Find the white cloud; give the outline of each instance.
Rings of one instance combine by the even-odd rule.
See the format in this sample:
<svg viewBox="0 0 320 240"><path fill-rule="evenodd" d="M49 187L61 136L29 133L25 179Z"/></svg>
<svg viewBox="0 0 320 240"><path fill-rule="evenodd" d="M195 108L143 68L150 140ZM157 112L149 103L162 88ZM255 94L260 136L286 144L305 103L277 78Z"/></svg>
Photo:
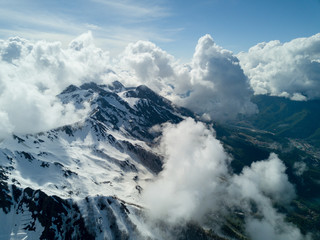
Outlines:
<svg viewBox="0 0 320 240"><path fill-rule="evenodd" d="M136 43L132 43L128 45L124 51L121 56L121 61L119 65L119 72L126 70L130 71L130 76L123 76L122 78L126 85L135 85L144 84L151 88L155 91L163 94L161 95L166 95L166 91L170 91L171 87L169 86L177 85L178 83L176 76L176 70L177 64L174 59L174 57L170 55L158 47L153 43L146 41L137 41Z"/></svg>
<svg viewBox="0 0 320 240"><path fill-rule="evenodd" d="M168 124L163 127L163 133L160 143L160 148L165 157L164 164L164 170L155 178L154 182L148 182L144 188L143 198L149 210L152 219L161 219L174 224L182 223L190 220L208 224L215 224L216 221L207 221L207 217L216 216L220 218L218 225L222 223L224 218L234 214L234 209L242 211L245 217L245 226L247 233L253 240L260 239L289 239L300 240L305 239L298 228L285 220L285 216L274 208L274 204L286 207L295 196L295 191L285 172L285 166L276 154L271 154L267 160L256 162L249 167L245 167L239 175L230 173L230 158L225 152L222 145L214 136L214 131L203 124L192 119L187 119L177 125ZM262 232L266 235L261 237ZM219 226L210 226L216 228Z"/></svg>
<svg viewBox="0 0 320 240"><path fill-rule="evenodd" d="M239 176L234 176L234 186L240 190L242 196L254 197L261 198L260 194L272 199L279 203L288 204L295 196L295 192L293 186L289 183L288 178L285 172L286 167L277 156L276 154L271 154L268 160L254 163L249 167L244 168L242 172ZM281 194L285 192L287 194Z"/></svg>
<svg viewBox="0 0 320 240"><path fill-rule="evenodd" d="M280 215L275 215L275 217L271 222L264 219L263 220L253 219L248 220L247 223L246 229L248 233L252 240L268 240L272 239L281 240L294 240L311 239L306 236L302 236L301 232L294 225L284 222L284 216Z"/></svg>
<svg viewBox="0 0 320 240"><path fill-rule="evenodd" d="M230 51L226 50L215 44L211 36L207 35L200 38L196 47L192 62L191 79L192 88L191 91L190 96L185 99L185 105L195 111L201 113L207 113L214 119L223 120L233 118L239 113L248 114L257 112L256 106L250 102L250 98L253 93L249 85L248 80L240 67L238 59Z"/></svg>
<svg viewBox="0 0 320 240"><path fill-rule="evenodd" d="M6 84L5 90L1 95L0 99L1 99L0 109L6 113L9 121L12 126L10 130L16 133L33 133L51 129L60 126L79 121L87 111L85 110L76 110L73 105L64 105L55 97L39 90L36 86L15 81Z"/></svg>
<svg viewBox="0 0 320 240"><path fill-rule="evenodd" d="M278 96L284 96L299 101L309 99L320 98L320 33L307 38L298 38L286 43L281 43L278 41L271 41L267 43L260 43L253 47L247 52L238 53L238 58L240 59L240 63L246 74L250 79L250 83L256 94L268 94Z"/></svg>
<svg viewBox="0 0 320 240"><path fill-rule="evenodd" d="M232 176L230 185L228 188L228 194L230 195L230 199L233 199L231 205L242 204L237 207L241 207L245 212L249 213L246 217L246 231L253 240L270 239L286 239L301 240L305 238L297 227L290 223L286 222L284 214L278 212L273 206L274 203L286 206L295 198L295 191L293 185L288 181L288 177L285 173L285 167L281 160L273 152L267 160L253 163L250 167L244 168L241 174ZM252 200L256 206L252 209Z"/></svg>
<svg viewBox="0 0 320 240"><path fill-rule="evenodd" d="M8 136L13 132L14 128L12 124L11 124L7 113L5 112L0 111L0 120L1 118L0 125L0 143L3 137L4 138Z"/></svg>
<svg viewBox="0 0 320 240"><path fill-rule="evenodd" d="M183 65L179 63L170 55L152 43L144 41L139 41L133 44L129 44L124 53L122 61L134 72L134 81L145 84L177 104L187 107L201 115L209 115L212 119L219 120L231 119L235 117L240 113L245 114L251 114L257 111L256 105L250 102L250 98L253 93L236 57L231 52L220 47L215 44L210 36L206 35L200 39L196 48L192 63L188 65Z"/></svg>
<svg viewBox="0 0 320 240"><path fill-rule="evenodd" d="M171 222L177 222L201 218L206 211L216 204L215 200L212 196L220 191L224 186L220 184L220 178L227 173L227 161L228 157L219 141L215 139L210 130L205 127L202 123L196 123L193 119L188 119L177 125L167 125L163 130L163 136L161 140L161 147L166 157L164 164L164 169L154 183L149 185L144 192L144 198L150 208L152 216L165 219Z"/></svg>
<svg viewBox="0 0 320 240"><path fill-rule="evenodd" d="M74 84L78 85L86 81L94 80L101 83L106 77L109 70L109 58L108 53L96 48L93 43L91 33L87 33L79 37L70 43L70 47L66 49L62 48L59 42L48 43L44 41L32 42L17 37L0 41L0 83L1 87L0 94L0 111L4 121L1 125L0 133L4 136L12 131L16 133L32 133L51 129L59 126L78 121L86 114L86 110L75 109L72 105L63 105L55 96L69 85Z"/></svg>

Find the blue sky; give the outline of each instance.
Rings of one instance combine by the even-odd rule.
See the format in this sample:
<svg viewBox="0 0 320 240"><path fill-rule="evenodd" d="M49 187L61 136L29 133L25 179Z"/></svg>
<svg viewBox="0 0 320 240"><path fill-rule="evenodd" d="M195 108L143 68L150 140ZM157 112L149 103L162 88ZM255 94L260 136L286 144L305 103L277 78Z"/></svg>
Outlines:
<svg viewBox="0 0 320 240"><path fill-rule="evenodd" d="M138 40L150 40L177 58L187 60L191 58L198 39L207 33L211 35L217 44L236 53L249 50L248 48L260 42L274 40L287 41L300 37L307 37L320 32L320 0L270 0L266 1L250 0L200 0L196 1L186 0L120 0L116 1L110 0L82 0L66 1L58 0L54 1L48 0L0 0L0 38L4 39L17 35L28 39L54 41L60 41L65 45L77 36L89 30L93 33L97 45L102 48L108 50L113 54L119 54L129 42L134 42Z"/></svg>

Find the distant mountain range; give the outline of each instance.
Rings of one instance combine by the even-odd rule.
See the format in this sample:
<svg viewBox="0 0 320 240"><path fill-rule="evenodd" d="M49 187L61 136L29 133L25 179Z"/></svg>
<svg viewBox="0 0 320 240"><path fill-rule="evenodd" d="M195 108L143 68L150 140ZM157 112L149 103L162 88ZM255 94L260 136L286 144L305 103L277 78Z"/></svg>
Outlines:
<svg viewBox="0 0 320 240"><path fill-rule="evenodd" d="M252 98L252 101L259 107L259 113L253 116L244 118L240 124L252 126L261 130L269 131L277 135L277 136L293 138L302 139L320 148L320 100L298 101L293 101L288 98L263 95L257 95Z"/></svg>

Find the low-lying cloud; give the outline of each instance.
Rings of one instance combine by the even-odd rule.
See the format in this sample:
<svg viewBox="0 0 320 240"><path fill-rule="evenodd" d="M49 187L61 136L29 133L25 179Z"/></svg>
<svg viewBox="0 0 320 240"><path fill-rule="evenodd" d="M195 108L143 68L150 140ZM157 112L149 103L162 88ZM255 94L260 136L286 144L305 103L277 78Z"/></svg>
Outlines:
<svg viewBox="0 0 320 240"><path fill-rule="evenodd" d="M235 211L242 211L245 217L245 228L247 233L253 240L264 239L292 239L299 240L304 238L299 229L285 220L285 216L274 208L274 204L287 207L295 196L295 191L285 172L286 167L276 154L272 153L267 160L256 162L249 167L245 167L239 175L230 172L230 157L225 152L222 145L214 136L214 131L203 124L192 119L187 119L177 125L168 124L164 126L160 144L160 148L165 157L164 164L164 169L153 182L146 185L143 193L143 197L153 219L162 219L176 224L191 221L195 221L208 224L207 218L211 215L225 217L235 215Z"/></svg>
<svg viewBox="0 0 320 240"><path fill-rule="evenodd" d="M150 207L152 216L163 218L171 222L177 222L181 220L189 220L200 217L213 205L219 205L211 202L219 199L211 197L216 193L223 190L224 186L220 183L223 176L228 173L227 166L227 161L228 157L219 141L213 137L211 130L207 129L202 123L196 123L193 119L188 119L177 125L168 124L162 131L161 146L162 152L165 156L164 169L160 174L158 179L155 182L148 186L144 193L145 199Z"/></svg>
<svg viewBox="0 0 320 240"><path fill-rule="evenodd" d="M295 175L299 176L303 175L304 172L308 170L308 168L305 162L295 162L293 166L294 172Z"/></svg>
<svg viewBox="0 0 320 240"><path fill-rule="evenodd" d="M320 33L307 38L298 38L286 43L282 43L279 41L273 41L260 43L250 48L248 52L239 53L237 56L240 60L241 67L244 69L245 74L249 77L251 86L254 90L255 94L268 94L276 96L281 96L289 98L293 100L304 100L320 98Z"/></svg>

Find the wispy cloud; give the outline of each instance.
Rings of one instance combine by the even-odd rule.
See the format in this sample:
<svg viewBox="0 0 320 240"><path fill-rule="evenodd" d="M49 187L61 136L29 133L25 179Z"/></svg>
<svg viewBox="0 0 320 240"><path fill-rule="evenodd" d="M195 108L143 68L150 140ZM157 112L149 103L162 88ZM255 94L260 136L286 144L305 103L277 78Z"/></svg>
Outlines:
<svg viewBox="0 0 320 240"><path fill-rule="evenodd" d="M12 0L9 4L4 4L0 2L0 39L6 39L13 36L19 36L24 38L36 40L59 41L65 46L75 37L89 30L93 33L97 46L110 50L112 55L116 55L123 51L123 50L128 43L140 40L148 40L156 42L171 42L176 32L180 32L182 29L169 29L157 25L157 20L163 19L170 15L169 8L164 6L164 0L160 1L149 1L141 0L137 1L129 0L112 1L108 0L96 0L86 1L81 4L77 3L72 3L62 6L57 3L27 1L23 0L19 1Z"/></svg>
<svg viewBox="0 0 320 240"><path fill-rule="evenodd" d="M168 9L164 7L159 5L159 1L144 1L122 0L118 1L106 0L91 0L94 2L102 4L112 9L111 13L120 17L124 17L123 19L126 21L149 21L168 16L170 14Z"/></svg>
<svg viewBox="0 0 320 240"><path fill-rule="evenodd" d="M7 24L1 24L3 29L8 29L13 32L18 31L23 29L30 30L36 30L44 32L66 33L73 34L78 34L82 32L84 28L84 25L78 23L69 18L55 15L53 14L47 14L36 11L30 12L30 10L16 9L18 10L2 8L0 10L0 21Z"/></svg>

